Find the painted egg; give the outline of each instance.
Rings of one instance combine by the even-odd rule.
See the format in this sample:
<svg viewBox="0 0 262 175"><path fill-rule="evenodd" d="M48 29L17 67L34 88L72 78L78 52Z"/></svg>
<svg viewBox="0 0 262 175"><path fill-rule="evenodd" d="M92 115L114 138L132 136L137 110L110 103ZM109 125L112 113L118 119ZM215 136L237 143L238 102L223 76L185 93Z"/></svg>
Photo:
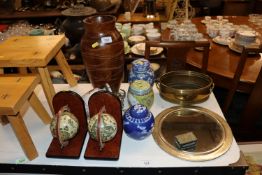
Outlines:
<svg viewBox="0 0 262 175"><path fill-rule="evenodd" d="M77 118L71 113L66 111L67 112L63 112L58 116L53 117L53 118L50 125L50 129L53 136L53 137L58 138L62 146L62 147L67 145L66 144L65 142L73 138L77 134L79 127L79 123Z"/></svg>
<svg viewBox="0 0 262 175"><path fill-rule="evenodd" d="M92 117L88 120L88 125L89 133L91 138L97 141L106 142L114 138L117 132L117 123L114 117L107 113L101 113L99 119L99 114L97 114ZM99 136L98 134L100 134L100 136ZM98 138L100 137L100 139Z"/></svg>

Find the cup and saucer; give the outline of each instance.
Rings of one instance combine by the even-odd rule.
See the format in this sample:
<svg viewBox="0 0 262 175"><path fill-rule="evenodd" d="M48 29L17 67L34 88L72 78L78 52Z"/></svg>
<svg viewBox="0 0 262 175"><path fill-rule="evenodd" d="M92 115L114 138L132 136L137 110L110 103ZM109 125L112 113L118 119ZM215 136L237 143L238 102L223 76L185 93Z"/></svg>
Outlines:
<svg viewBox="0 0 262 175"><path fill-rule="evenodd" d="M220 36L217 36L211 40L214 40L212 41L218 44L227 46L231 41L231 37L224 38Z"/></svg>

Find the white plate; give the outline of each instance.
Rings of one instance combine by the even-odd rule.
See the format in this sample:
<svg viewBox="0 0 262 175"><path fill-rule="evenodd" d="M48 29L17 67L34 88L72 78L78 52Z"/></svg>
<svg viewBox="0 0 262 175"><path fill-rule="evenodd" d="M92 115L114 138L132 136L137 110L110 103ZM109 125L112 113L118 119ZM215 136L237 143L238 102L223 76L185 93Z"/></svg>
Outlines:
<svg viewBox="0 0 262 175"><path fill-rule="evenodd" d="M142 53L137 50L137 46L141 44L145 44L143 43L138 43L140 44L135 44L135 45L131 47L131 51L132 53L137 55L144 56L144 53ZM163 48L161 47L156 47L157 51L156 52L149 54L152 55L156 55L160 54L163 50Z"/></svg>
<svg viewBox="0 0 262 175"><path fill-rule="evenodd" d="M230 49L238 53L241 53L242 51L242 50L237 48L237 46L236 48L233 42L235 41L233 41L229 43L228 46Z"/></svg>
<svg viewBox="0 0 262 175"><path fill-rule="evenodd" d="M131 43L135 43L144 42L146 39L146 37L141 35L132 35L134 36L130 36L128 39L128 41L133 42Z"/></svg>
<svg viewBox="0 0 262 175"><path fill-rule="evenodd" d="M213 41L214 42L221 45L225 45L225 46L229 44L231 40L231 38L225 39L221 38L221 36L218 36L212 39Z"/></svg>
<svg viewBox="0 0 262 175"><path fill-rule="evenodd" d="M206 24L208 22L204 20L201 20L202 25L203 24Z"/></svg>
<svg viewBox="0 0 262 175"><path fill-rule="evenodd" d="M237 47L236 48L234 44L235 40L233 38L230 43L229 41L228 47L232 50L238 53L242 53L242 49L241 49ZM258 45L260 44L260 40L258 39L257 39L255 44L259 44ZM251 52L247 53L250 54L255 54L257 53Z"/></svg>

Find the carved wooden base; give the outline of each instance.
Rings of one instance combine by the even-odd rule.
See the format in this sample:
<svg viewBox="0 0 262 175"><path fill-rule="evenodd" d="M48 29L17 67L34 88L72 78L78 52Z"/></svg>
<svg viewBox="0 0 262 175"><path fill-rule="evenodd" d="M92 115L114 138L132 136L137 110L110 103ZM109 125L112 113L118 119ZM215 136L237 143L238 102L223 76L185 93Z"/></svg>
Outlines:
<svg viewBox="0 0 262 175"><path fill-rule="evenodd" d="M87 120L86 113L84 105L84 102L81 96L76 93L72 91L61 91L54 96L53 101L53 107L56 114L60 109L62 107L66 105L70 108L70 112L74 114L77 118L79 122L79 130L76 136L70 140L68 145L62 148L57 138L53 138L53 139L46 153L46 157L57 158L74 158L76 159L80 157L81 151L83 146L87 131Z"/></svg>
<svg viewBox="0 0 262 175"><path fill-rule="evenodd" d="M100 152L100 147L98 142L90 138L89 139L85 153L84 157L87 159L98 159L113 160L117 160L119 159L122 136L123 129L122 118L121 103L119 99L114 95L108 92L95 92L90 98L88 104L89 106L90 116L93 116L98 113L103 106L105 106L106 110L106 112L112 115L115 119L117 123L117 127L118 129L115 137L111 140L107 142L106 141L104 147Z"/></svg>

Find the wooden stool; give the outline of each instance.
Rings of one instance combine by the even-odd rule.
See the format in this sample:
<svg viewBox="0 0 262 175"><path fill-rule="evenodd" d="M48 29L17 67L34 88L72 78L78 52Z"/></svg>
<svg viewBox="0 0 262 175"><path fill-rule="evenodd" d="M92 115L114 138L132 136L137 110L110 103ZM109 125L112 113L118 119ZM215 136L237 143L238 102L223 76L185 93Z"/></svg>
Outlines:
<svg viewBox="0 0 262 175"><path fill-rule="evenodd" d="M25 125L21 112L22 108L29 103L40 118L45 124L49 124L51 120L49 115L34 92L35 88L40 81L38 77L34 76L22 76L16 75L18 76L0 76L0 117L4 117L6 116L12 127L20 144L29 160L32 160L38 156L38 154L30 135Z"/></svg>
<svg viewBox="0 0 262 175"><path fill-rule="evenodd" d="M57 63L70 86L75 86L77 83L69 66L61 50L62 46L66 43L66 39L64 35L49 35L47 36L19 36L11 37L2 43L0 45L0 65L2 68L7 67L17 67L20 71L24 68L37 68L41 81L43 88L45 94L51 110L53 111L52 103L52 99L55 94L55 90L53 86L47 66L47 65L54 57Z"/></svg>

